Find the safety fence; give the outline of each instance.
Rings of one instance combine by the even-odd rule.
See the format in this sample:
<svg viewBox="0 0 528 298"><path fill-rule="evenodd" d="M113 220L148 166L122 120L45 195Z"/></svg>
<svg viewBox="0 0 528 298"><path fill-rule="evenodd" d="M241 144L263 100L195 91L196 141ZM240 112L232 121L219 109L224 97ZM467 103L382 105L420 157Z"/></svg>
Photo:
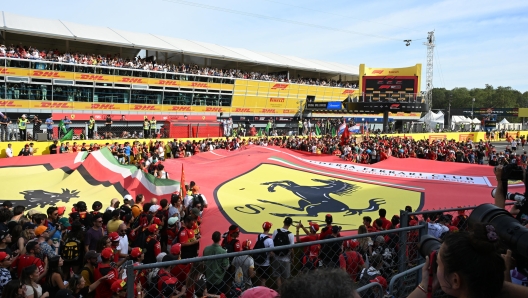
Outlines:
<svg viewBox="0 0 528 298"><path fill-rule="evenodd" d="M340 268L350 276L350 282L354 283L356 288L376 281L382 288L382 298L387 292L389 282L399 273L419 265L419 257L416 250L422 225L385 231L299 243L261 249L248 250L232 253L224 253L223 248L217 247L212 256L204 252L204 256L165 262L126 266L127 291L128 297L134 297L134 285L140 284L147 297L168 297L180 291L190 291L189 295L203 292L203 287L207 288L209 294L218 294L223 293L228 297L238 297L243 290L260 285L279 290L282 281L315 270L330 268ZM406 279L405 284L418 285L418 275L414 275L414 280ZM364 292L377 293L377 288L363 288ZM173 279L164 278L166 272L172 272ZM200 280L204 275L206 282Z"/></svg>

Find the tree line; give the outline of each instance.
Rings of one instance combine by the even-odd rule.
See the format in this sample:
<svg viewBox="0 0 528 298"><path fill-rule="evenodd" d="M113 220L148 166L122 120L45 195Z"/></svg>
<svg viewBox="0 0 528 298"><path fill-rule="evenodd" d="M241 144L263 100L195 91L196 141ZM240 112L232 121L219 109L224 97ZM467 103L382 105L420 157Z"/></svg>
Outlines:
<svg viewBox="0 0 528 298"><path fill-rule="evenodd" d="M520 108L528 107L528 91L523 93L510 87L504 87L500 86L495 88L491 85L486 84L484 88L477 88L469 89L462 87L449 90L444 88L434 88L432 91L432 110L443 110L446 115L449 108L449 101L451 104L451 109L456 108L471 108L473 99L474 98L473 108ZM513 118L514 121L519 121L520 119Z"/></svg>

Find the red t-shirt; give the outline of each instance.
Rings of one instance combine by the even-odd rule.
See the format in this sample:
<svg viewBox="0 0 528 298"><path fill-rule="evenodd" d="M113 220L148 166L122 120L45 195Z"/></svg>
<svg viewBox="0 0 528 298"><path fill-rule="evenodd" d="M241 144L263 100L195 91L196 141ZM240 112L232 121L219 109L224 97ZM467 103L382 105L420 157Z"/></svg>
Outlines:
<svg viewBox="0 0 528 298"><path fill-rule="evenodd" d="M170 273L178 279L178 281L185 283L186 280L189 273L191 269L192 265L191 263L187 264L180 264L173 267ZM178 286L178 290L180 290L182 285L181 282Z"/></svg>
<svg viewBox="0 0 528 298"><path fill-rule="evenodd" d="M383 222L382 227L384 230L388 230L392 226L392 222L388 220L384 217L380 217L380 218L382 221Z"/></svg>
<svg viewBox="0 0 528 298"><path fill-rule="evenodd" d="M95 294L95 298L105 298L112 297L113 293L111 290L111 286L114 282L118 280L118 271L114 268L109 265L111 264L105 264L99 263L97 268L95 268L94 273L94 280L98 280L102 277L107 275L107 274L111 273L110 278L101 280L100 285L96 289Z"/></svg>
<svg viewBox="0 0 528 298"><path fill-rule="evenodd" d="M23 269L33 264L36 265L36 266L39 271L39 275L43 273L44 271L44 264L41 259L34 256L31 256L26 254L26 255L19 256L12 264L11 267L16 269L18 275L20 278Z"/></svg>
<svg viewBox="0 0 528 298"><path fill-rule="evenodd" d="M312 257L312 253L316 254L313 256L316 257L318 256L319 249L312 249L313 246L320 246L318 245L313 245L311 246L307 246L303 248L304 252L306 255L310 255L310 257ZM303 237L301 237L299 243L303 243L308 242L320 240L317 234L314 235L310 235Z"/></svg>
<svg viewBox="0 0 528 298"><path fill-rule="evenodd" d="M339 256L340 268L345 269L346 269L346 271L350 276L353 281L358 281L360 272L362 267L364 263L364 261L360 254L355 251L349 251L345 252ZM346 253L346 259L345 257L344 253L345 255Z"/></svg>
<svg viewBox="0 0 528 298"><path fill-rule="evenodd" d="M179 241L181 244L189 242L191 242L195 239L195 235L193 230L192 229L184 228L180 233L179 237Z"/></svg>

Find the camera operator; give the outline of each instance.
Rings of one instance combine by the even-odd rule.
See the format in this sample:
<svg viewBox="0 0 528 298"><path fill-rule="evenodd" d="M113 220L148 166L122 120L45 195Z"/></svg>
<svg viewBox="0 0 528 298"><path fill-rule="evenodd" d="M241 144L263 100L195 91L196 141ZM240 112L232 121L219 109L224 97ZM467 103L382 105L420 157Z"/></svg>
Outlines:
<svg viewBox="0 0 528 298"><path fill-rule="evenodd" d="M499 165L494 168L494 173L498 182L496 190L493 193L494 201L494 205L500 208L505 208L505 202L507 198L506 194L508 190L504 188L507 187L507 181L503 184L503 180L508 177L505 177L506 172L504 171L505 166ZM528 210L526 210L528 206L524 206L524 201L517 202L510 211L511 214L515 216L520 223L527 227L528 227ZM526 173L523 169L523 177L522 179L526 186ZM510 170L512 166L508 165L506 170ZM518 198L520 196L514 196Z"/></svg>
<svg viewBox="0 0 528 298"><path fill-rule="evenodd" d="M513 284L505 281L506 266L503 257L498 253L499 239L494 227L490 225L476 224L472 232L463 232L448 234L436 253L434 251L426 258L425 265L422 270L422 280L417 288L407 298L430 297L439 288L447 294L453 297L475 298L480 297L528 297L528 288ZM425 247L427 243L421 242L421 250ZM434 237L432 242L440 243Z"/></svg>

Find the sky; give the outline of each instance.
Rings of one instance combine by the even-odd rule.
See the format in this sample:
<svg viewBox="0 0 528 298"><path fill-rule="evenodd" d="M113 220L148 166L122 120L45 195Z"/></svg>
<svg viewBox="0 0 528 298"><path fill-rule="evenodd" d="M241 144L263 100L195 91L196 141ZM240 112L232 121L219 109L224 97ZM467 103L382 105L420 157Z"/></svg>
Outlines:
<svg viewBox="0 0 528 298"><path fill-rule="evenodd" d="M527 67L528 37L528 1L510 0L503 1L475 0L416 1L412 0L340 1L232 0L193 0L105 1L97 0L86 2L56 0L43 5L42 1L25 1L23 5L15 1L4 2L1 9L7 12L34 17L57 19L89 25L108 27L135 32L150 33L260 51L360 66L363 62L368 67L404 67L423 63L422 83L425 84L425 76L427 49L423 44L429 31L434 30L436 41L433 76L433 87L451 89L457 87L484 88L486 83L493 86L509 86L522 92L528 91L528 79L522 75ZM404 39L412 40L410 46L405 46Z"/></svg>

